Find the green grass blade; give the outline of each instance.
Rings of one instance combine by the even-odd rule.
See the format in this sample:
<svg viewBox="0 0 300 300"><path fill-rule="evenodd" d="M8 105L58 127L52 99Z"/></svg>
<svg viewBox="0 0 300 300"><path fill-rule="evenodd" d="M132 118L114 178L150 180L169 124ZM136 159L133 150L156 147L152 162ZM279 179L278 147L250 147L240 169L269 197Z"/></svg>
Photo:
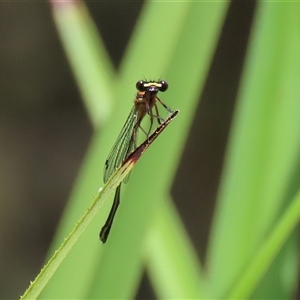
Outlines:
<svg viewBox="0 0 300 300"><path fill-rule="evenodd" d="M112 95L113 90L111 84L113 80L114 71L108 55L106 52L104 45L90 16L86 7L83 3L70 1L66 2L50 1L53 9L53 16L65 50L80 89L84 103L91 120L94 125L103 124L108 117L111 111Z"/></svg>
<svg viewBox="0 0 300 300"><path fill-rule="evenodd" d="M296 227L299 221L300 217L300 191L290 205L285 213L276 225L270 236L262 246L259 251L245 271L242 276L237 282L233 289L230 293L228 299L248 299L252 294L254 289L258 284L270 266L272 262L283 246L293 231Z"/></svg>
<svg viewBox="0 0 300 300"><path fill-rule="evenodd" d="M86 212L78 222L73 230L69 235L64 241L60 248L56 251L49 261L41 271L37 277L30 285L21 299L36 299L40 294L60 265L65 258L71 250L77 241L86 229L92 220L96 215L104 203L110 196L114 192L116 188L129 173L140 156L135 158L135 160L129 160L117 170L110 178L95 198L93 202Z"/></svg>
<svg viewBox="0 0 300 300"><path fill-rule="evenodd" d="M108 298L133 297L141 274L143 251L144 238L153 219L156 209L160 206L162 201L168 200L167 194L175 171L190 123L196 107L199 90L204 81L206 72L214 49L227 4L221 3L208 5L192 3L185 24L180 33L176 47L170 55L172 56L170 67L166 72L166 79L170 84L170 88L161 98L173 108L181 108L181 115L168 129L163 139L158 140L147 154L147 160L142 160L131 176L130 183L123 192L122 197L125 204L121 207L114 225L113 231L99 264L99 272L95 280L93 293L88 296L92 298ZM157 7L156 11L164 13L161 18L156 14L156 22L163 24L166 18L166 10L161 9L161 3L156 3ZM144 43L139 43L135 46L141 49L145 57L153 59L154 67L157 58L146 52L145 48L141 47ZM153 46L150 51L157 51L155 47L164 47L148 40ZM145 28L151 28L149 23ZM200 294L200 280L198 277ZM169 14L173 4L168 10ZM189 35L192 30L194 35ZM115 289L116 284L120 289ZM211 31L206 30L211 27ZM196 35L200 39L195 39ZM191 272L191 277L195 273ZM113 283L110 278L114 278Z"/></svg>
<svg viewBox="0 0 300 300"><path fill-rule="evenodd" d="M299 150L300 139L298 129L300 125L300 114L298 74L300 66L299 53L299 18L299 10L293 4L281 3L273 4L261 1L258 8L245 71L228 152L226 167L224 172L209 254L211 291L211 297L223 297L238 281L253 256L261 246L266 235L271 229L285 204L285 196L289 193L287 189L294 173L295 164ZM279 297L272 289L268 288L254 296L265 298ZM280 272L277 268L273 273L271 286L280 286L279 281L284 279L276 275Z"/></svg>
<svg viewBox="0 0 300 300"><path fill-rule="evenodd" d="M134 33L127 48L120 68L119 77L121 85L125 87L130 86L139 79L145 78L149 80L158 80L159 78L166 79L167 71L172 61L173 53L179 41L178 39L181 35L181 32L187 20L188 14L191 6L191 2L178 2L168 1L162 2L146 1L135 28Z"/></svg>
<svg viewBox="0 0 300 300"><path fill-rule="evenodd" d="M204 283L200 269L200 263L184 229L175 209L171 201L163 201L157 209L154 219L149 229L146 240L144 253L146 264L150 279L155 289L157 295L159 299L204 299L204 291L205 287L200 285Z"/></svg>

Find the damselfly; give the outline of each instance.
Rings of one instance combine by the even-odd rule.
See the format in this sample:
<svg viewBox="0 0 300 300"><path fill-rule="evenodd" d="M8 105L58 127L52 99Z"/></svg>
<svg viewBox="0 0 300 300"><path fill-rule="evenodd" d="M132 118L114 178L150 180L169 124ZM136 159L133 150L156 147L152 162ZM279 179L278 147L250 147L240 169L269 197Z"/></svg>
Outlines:
<svg viewBox="0 0 300 300"><path fill-rule="evenodd" d="M159 124L163 124L164 120L159 114L157 103L158 102L171 114L174 112L158 98L156 94L160 91L163 92L167 90L168 86L167 82L162 80L157 82L155 81L147 81L141 80L136 83L136 87L138 91L135 99L133 107L118 137L109 154L105 163L103 181L106 183L115 170L119 167L132 151L136 149L137 145L138 132L140 128L145 134L148 139L152 127L155 118ZM109 234L120 200L121 183L116 190L113 202L109 215L104 225L101 230L99 235L102 242L105 243ZM150 125L148 131L145 131L141 126L141 122L147 113L150 117ZM129 176L127 176L122 182L127 183Z"/></svg>

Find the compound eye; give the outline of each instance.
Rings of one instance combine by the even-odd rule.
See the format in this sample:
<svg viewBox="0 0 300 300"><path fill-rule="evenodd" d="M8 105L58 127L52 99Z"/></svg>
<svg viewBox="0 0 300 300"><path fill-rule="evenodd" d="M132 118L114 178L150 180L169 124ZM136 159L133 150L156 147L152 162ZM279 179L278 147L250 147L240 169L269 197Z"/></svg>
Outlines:
<svg viewBox="0 0 300 300"><path fill-rule="evenodd" d="M168 83L165 81L163 80L159 82L161 85L162 86L158 89L162 92L163 92L167 90L168 88Z"/></svg>
<svg viewBox="0 0 300 300"><path fill-rule="evenodd" d="M144 85L145 81L141 80L136 83L136 87L138 91L145 91L146 89Z"/></svg>

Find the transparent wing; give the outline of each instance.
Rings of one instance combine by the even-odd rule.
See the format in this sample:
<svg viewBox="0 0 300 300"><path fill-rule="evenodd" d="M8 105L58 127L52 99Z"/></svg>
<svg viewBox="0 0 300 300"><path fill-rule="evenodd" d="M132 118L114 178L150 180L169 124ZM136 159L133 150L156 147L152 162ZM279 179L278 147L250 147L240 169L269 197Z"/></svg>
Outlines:
<svg viewBox="0 0 300 300"><path fill-rule="evenodd" d="M109 178L113 173L117 169L132 150L134 149L135 145L133 138L133 132L137 117L136 112L135 106L134 105L118 137L109 154L104 165L103 180L105 184ZM129 175L123 180L125 183L128 181Z"/></svg>

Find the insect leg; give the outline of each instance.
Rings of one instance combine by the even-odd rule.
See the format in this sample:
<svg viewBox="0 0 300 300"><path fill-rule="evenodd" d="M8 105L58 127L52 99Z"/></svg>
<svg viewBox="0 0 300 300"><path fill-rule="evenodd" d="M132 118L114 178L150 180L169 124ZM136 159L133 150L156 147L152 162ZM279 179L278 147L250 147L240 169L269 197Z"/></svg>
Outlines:
<svg viewBox="0 0 300 300"><path fill-rule="evenodd" d="M159 99L161 98L156 97L156 98L163 106L169 113L173 113L174 111L173 112L171 108L170 108L164 103Z"/></svg>

